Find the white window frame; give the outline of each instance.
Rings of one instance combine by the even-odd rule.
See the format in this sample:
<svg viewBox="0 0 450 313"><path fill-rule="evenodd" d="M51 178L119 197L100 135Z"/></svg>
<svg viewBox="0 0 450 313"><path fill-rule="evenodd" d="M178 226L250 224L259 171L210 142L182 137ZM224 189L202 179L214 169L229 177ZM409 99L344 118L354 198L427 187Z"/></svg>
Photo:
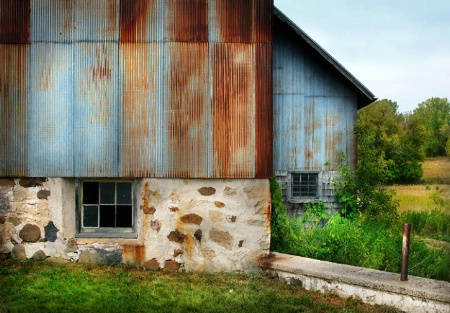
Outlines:
<svg viewBox="0 0 450 313"><path fill-rule="evenodd" d="M77 197L76 195L77 203L76 205L77 209L77 230L76 237L81 238L137 238L137 231L136 229L137 221L135 204L136 194L136 182L133 180L111 179L80 179L76 181ZM131 219L132 223L132 227L111 227L89 226L85 227L83 224L83 216L84 212L83 205L83 184L87 182L106 183L116 183L115 187L117 187L117 183L131 183L131 199L132 215ZM117 197L117 188L114 192L114 205L118 205L116 195ZM100 206L100 202L96 205Z"/></svg>
<svg viewBox="0 0 450 313"><path fill-rule="evenodd" d="M320 189L322 178L322 172L318 171L293 171L288 173L288 202L293 203L315 203L320 201L321 193L321 187ZM295 175L316 175L317 179L316 190L316 196L306 196L294 195L293 189L294 187L293 181Z"/></svg>

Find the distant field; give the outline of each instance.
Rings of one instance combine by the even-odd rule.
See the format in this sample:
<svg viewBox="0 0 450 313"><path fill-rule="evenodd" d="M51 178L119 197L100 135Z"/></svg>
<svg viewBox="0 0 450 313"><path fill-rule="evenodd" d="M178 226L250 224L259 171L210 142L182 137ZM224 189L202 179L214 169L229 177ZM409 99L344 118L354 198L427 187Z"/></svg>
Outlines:
<svg viewBox="0 0 450 313"><path fill-rule="evenodd" d="M399 212L410 211L429 211L435 209L440 209L446 212L450 213L450 159L446 157L439 157L426 159L423 165L424 174L423 179L424 183L419 185L393 186L389 187L389 189L394 189L396 192L394 199L400 201Z"/></svg>
<svg viewBox="0 0 450 313"><path fill-rule="evenodd" d="M422 167L424 172L423 179L426 183L450 184L450 159L447 157L438 157L434 158L430 158L426 159Z"/></svg>

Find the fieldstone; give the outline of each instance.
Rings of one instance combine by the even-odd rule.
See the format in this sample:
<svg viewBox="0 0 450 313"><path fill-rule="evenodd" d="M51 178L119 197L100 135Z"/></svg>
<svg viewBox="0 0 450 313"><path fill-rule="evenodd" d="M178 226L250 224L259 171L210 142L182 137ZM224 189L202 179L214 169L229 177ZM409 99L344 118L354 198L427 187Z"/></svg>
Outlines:
<svg viewBox="0 0 450 313"><path fill-rule="evenodd" d="M235 196L237 193L237 189L229 187L226 187L223 192L224 196Z"/></svg>
<svg viewBox="0 0 450 313"><path fill-rule="evenodd" d="M228 231L223 231L216 229L212 229L209 235L210 239L223 247L229 250L231 250L234 244L234 239Z"/></svg>
<svg viewBox="0 0 450 313"><path fill-rule="evenodd" d="M163 271L168 272L177 272L179 270L180 266L181 265L177 262L172 260L166 260L164 264L164 266Z"/></svg>
<svg viewBox="0 0 450 313"><path fill-rule="evenodd" d="M31 224L26 224L22 229L19 234L19 236L23 241L28 242L38 242L41 237L41 232L39 227L35 225Z"/></svg>
<svg viewBox="0 0 450 313"><path fill-rule="evenodd" d="M85 250L81 252L78 261L81 263L104 263L110 266L112 266L120 264L122 260L122 254L118 251L110 251L99 249L94 249L90 250Z"/></svg>
<svg viewBox="0 0 450 313"><path fill-rule="evenodd" d="M0 216L0 224L4 224L6 221L6 217L4 216Z"/></svg>
<svg viewBox="0 0 450 313"><path fill-rule="evenodd" d="M190 213L181 217L180 220L184 223L189 224L193 224L200 225L202 222L203 218L200 216L194 213Z"/></svg>
<svg viewBox="0 0 450 313"><path fill-rule="evenodd" d="M215 201L214 203L216 207L221 208L225 207L225 203L219 201Z"/></svg>
<svg viewBox="0 0 450 313"><path fill-rule="evenodd" d="M48 199L48 197L49 197L51 193L50 190L41 190L37 192L37 197L40 199Z"/></svg>
<svg viewBox="0 0 450 313"><path fill-rule="evenodd" d="M44 225L45 237L46 239L51 242L55 242L57 238L57 232L60 230L54 225L53 221L49 221L49 222L45 227Z"/></svg>
<svg viewBox="0 0 450 313"><path fill-rule="evenodd" d="M179 211L179 208L175 207L171 207L168 209L172 212L176 212Z"/></svg>
<svg viewBox="0 0 450 313"><path fill-rule="evenodd" d="M211 250L202 250L201 252L203 257L208 260L209 260L213 259L216 255L215 251Z"/></svg>
<svg viewBox="0 0 450 313"><path fill-rule="evenodd" d="M216 189L212 187L203 187L199 189L198 190L198 191L201 195L206 196L210 196L215 194L216 193Z"/></svg>
<svg viewBox="0 0 450 313"><path fill-rule="evenodd" d="M244 240L240 240L238 244L238 247L242 248L241 247L243 246Z"/></svg>
<svg viewBox="0 0 450 313"><path fill-rule="evenodd" d="M248 186L243 189L249 199L251 199L260 198L262 193L260 189L256 188L253 186Z"/></svg>
<svg viewBox="0 0 450 313"><path fill-rule="evenodd" d="M25 247L22 244L18 244L14 246L11 253L11 257L14 259L23 260L27 259L25 251Z"/></svg>
<svg viewBox="0 0 450 313"><path fill-rule="evenodd" d="M266 222L261 220L248 220L247 223L248 225L259 226L264 226Z"/></svg>
<svg viewBox="0 0 450 313"><path fill-rule="evenodd" d="M178 248L174 249L174 251L173 256L176 257L182 254L183 254L183 250L181 248Z"/></svg>
<svg viewBox="0 0 450 313"><path fill-rule="evenodd" d="M181 244L185 241L186 235L182 233L181 233L177 230L170 232L170 234L168 236L169 241L176 242L180 244Z"/></svg>
<svg viewBox="0 0 450 313"><path fill-rule="evenodd" d="M236 221L237 217L238 216L234 216L235 215L231 216L227 216L227 218L226 218L228 222L234 223Z"/></svg>
<svg viewBox="0 0 450 313"><path fill-rule="evenodd" d="M200 243L202 239L202 231L203 230L199 229L194 233L194 238L198 240Z"/></svg>
<svg viewBox="0 0 450 313"><path fill-rule="evenodd" d="M68 241L65 251L67 253L72 253L77 251L78 250L78 246L77 242L74 238L70 238Z"/></svg>
<svg viewBox="0 0 450 313"><path fill-rule="evenodd" d="M19 224L21 223L20 220L16 217L10 217L9 220L9 222L13 224L15 226L21 225Z"/></svg>
<svg viewBox="0 0 450 313"><path fill-rule="evenodd" d="M35 252L32 257L35 260L39 260L37 261L45 260L47 257L44 251L40 250L39 250Z"/></svg>
<svg viewBox="0 0 450 313"><path fill-rule="evenodd" d="M0 186L5 187L14 187L15 185L14 179L10 178L0 178Z"/></svg>
<svg viewBox="0 0 450 313"><path fill-rule="evenodd" d="M143 267L148 270L156 271L160 270L160 267L158 262L156 258L151 259L143 263Z"/></svg>
<svg viewBox="0 0 450 313"><path fill-rule="evenodd" d="M151 208L145 207L143 209L144 214L148 215L150 214L154 214L156 212L156 208L153 206L149 207Z"/></svg>
<svg viewBox="0 0 450 313"><path fill-rule="evenodd" d="M36 178L23 178L19 180L20 187L21 186L27 188L39 186L41 186L44 180L46 179Z"/></svg>
<svg viewBox="0 0 450 313"><path fill-rule="evenodd" d="M221 222L223 220L224 216L224 214L220 212L216 211L211 211L209 212L209 216L211 220L211 221L216 222Z"/></svg>
<svg viewBox="0 0 450 313"><path fill-rule="evenodd" d="M3 195L0 195L0 212L8 212L10 209L10 202L5 198L1 196Z"/></svg>
<svg viewBox="0 0 450 313"><path fill-rule="evenodd" d="M157 232L159 232L161 228L161 222L158 220L154 220L156 221L151 221L150 223L151 229Z"/></svg>

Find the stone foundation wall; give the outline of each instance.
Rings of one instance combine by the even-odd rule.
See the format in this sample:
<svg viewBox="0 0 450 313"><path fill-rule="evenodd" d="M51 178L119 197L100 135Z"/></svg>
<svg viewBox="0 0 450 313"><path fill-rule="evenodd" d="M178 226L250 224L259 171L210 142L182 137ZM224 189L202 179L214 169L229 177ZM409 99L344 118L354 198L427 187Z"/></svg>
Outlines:
<svg viewBox="0 0 450 313"><path fill-rule="evenodd" d="M39 178L2 178L0 182L0 259L11 258L23 259L28 258L78 262L104 262L111 265L123 262L131 262L152 270L175 271L179 270L198 271L258 271L258 260L269 255L270 237L270 191L268 179L141 179L137 180L135 205L137 225L137 239L115 238L77 238L76 184L74 179L51 178L47 179Z"/></svg>

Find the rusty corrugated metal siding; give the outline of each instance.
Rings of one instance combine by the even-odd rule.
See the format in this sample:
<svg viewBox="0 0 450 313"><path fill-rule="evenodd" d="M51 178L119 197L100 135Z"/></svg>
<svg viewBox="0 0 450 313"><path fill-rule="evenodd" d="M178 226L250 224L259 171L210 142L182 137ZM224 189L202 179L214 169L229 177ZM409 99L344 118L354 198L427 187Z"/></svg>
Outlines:
<svg viewBox="0 0 450 313"><path fill-rule="evenodd" d="M0 176L129 177L270 177L272 172L271 129L272 100L271 95L271 66L272 44L271 22L273 6L272 1L250 0L175 0L72 0L62 1L42 0L26 1L0 0L0 43L2 68L0 72L0 118L2 133Z"/></svg>
<svg viewBox="0 0 450 313"><path fill-rule="evenodd" d="M274 73L273 77L274 91L274 171L320 171L325 170L325 163L331 161L331 165L326 167L327 170L337 170L336 166L339 162L339 154L342 152L351 158L356 154L355 135L352 130L356 121L357 97L353 91L332 75L312 57L309 53L302 49L287 35L275 28L276 35L274 42Z"/></svg>
<svg viewBox="0 0 450 313"><path fill-rule="evenodd" d="M27 125L27 80L26 67L29 45L19 44L0 44L0 141L0 169L3 176L8 176L12 175L23 176L27 175L27 136L28 132Z"/></svg>

